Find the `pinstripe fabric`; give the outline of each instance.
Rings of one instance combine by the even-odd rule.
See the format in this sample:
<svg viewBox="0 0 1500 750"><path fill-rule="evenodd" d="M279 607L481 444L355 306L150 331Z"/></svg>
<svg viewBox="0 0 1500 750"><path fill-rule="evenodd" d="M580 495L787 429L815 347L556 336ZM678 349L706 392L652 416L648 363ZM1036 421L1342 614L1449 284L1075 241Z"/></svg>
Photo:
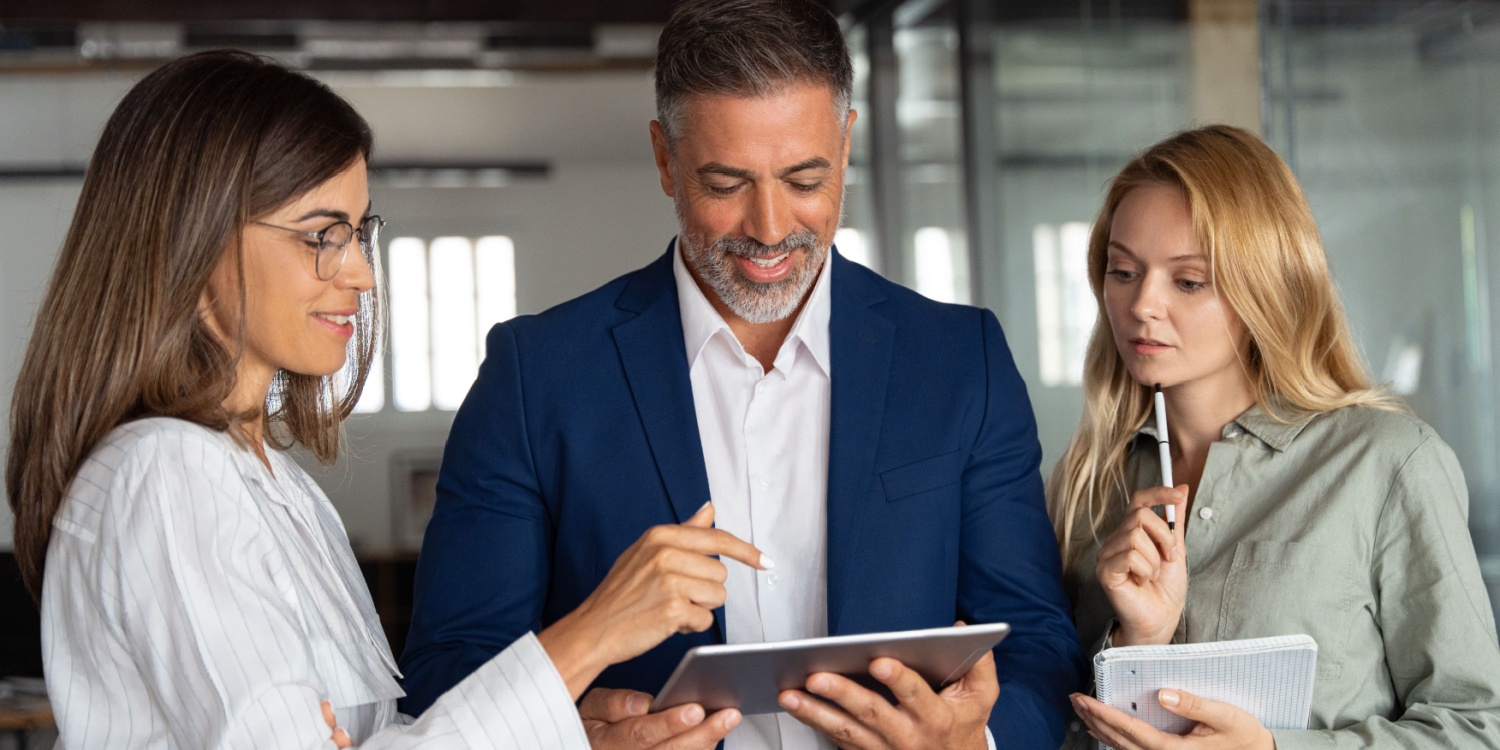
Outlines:
<svg viewBox="0 0 1500 750"><path fill-rule="evenodd" d="M224 434L181 420L154 418L123 425L104 440L79 472L56 519L48 554L42 606L44 656L49 693L58 721L62 748L333 748L318 702L330 700L342 725L361 748L588 748L587 739L564 683L530 633L452 689L415 722L396 712L397 670L338 516L322 491L286 455L270 453L274 474Z"/></svg>

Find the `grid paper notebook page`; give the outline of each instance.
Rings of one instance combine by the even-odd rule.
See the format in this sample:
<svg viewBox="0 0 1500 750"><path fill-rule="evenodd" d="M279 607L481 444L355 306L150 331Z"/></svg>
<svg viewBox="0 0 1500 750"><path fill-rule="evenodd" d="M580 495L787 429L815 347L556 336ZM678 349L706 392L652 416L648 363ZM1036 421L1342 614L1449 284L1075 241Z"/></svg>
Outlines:
<svg viewBox="0 0 1500 750"><path fill-rule="evenodd" d="M1316 666L1317 644L1310 635L1291 635L1247 640L1113 648L1098 653L1093 660L1098 699L1169 733L1183 734L1195 724L1164 709L1157 700L1157 691L1164 688L1180 689L1206 699L1230 703L1254 715L1267 729L1305 729L1309 718Z"/></svg>

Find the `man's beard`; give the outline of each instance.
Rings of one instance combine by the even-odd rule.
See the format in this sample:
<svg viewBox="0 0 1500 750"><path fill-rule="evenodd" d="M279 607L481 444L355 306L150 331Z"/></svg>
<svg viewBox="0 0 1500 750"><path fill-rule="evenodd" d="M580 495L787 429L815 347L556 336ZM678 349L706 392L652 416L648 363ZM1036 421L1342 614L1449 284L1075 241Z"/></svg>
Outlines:
<svg viewBox="0 0 1500 750"><path fill-rule="evenodd" d="M734 314L753 325L786 319L795 312L816 280L828 254L829 244L822 243L815 232L806 230L791 233L775 245L765 245L749 237L722 237L708 244L688 231L679 212L679 239L686 262ZM803 250L801 261L794 255L783 262L794 264L787 277L777 281L765 283L752 281L744 276L735 258L770 258Z"/></svg>

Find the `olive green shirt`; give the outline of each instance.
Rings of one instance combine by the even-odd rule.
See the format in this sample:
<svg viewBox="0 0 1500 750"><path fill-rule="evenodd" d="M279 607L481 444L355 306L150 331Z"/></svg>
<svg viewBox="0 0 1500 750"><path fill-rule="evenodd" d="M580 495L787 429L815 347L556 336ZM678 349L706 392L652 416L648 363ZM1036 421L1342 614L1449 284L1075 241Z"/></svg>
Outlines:
<svg viewBox="0 0 1500 750"><path fill-rule="evenodd" d="M1254 406L1223 429L1221 440L1212 444L1186 525L1187 598L1173 642L1190 643L1305 633L1316 639L1319 649L1309 731L1274 731L1278 749L1353 747L1450 748L1500 748L1500 652L1494 619L1467 526L1468 494L1456 456L1429 426L1410 416L1366 407L1346 407L1286 425ZM1064 576L1086 654L1097 653L1113 615L1094 573L1094 549ZM1160 484L1155 428L1148 422L1127 455L1126 480L1132 490ZM1086 727L1070 721L1068 746L1089 745ZM1100 541L1119 524L1126 501L1122 498L1105 521Z"/></svg>

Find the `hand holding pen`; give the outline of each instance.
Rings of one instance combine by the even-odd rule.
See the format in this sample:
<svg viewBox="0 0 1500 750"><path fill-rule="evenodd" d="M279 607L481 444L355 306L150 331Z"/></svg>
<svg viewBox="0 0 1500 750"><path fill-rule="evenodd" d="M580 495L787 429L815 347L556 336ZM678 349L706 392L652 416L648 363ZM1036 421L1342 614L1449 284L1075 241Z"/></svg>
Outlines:
<svg viewBox="0 0 1500 750"><path fill-rule="evenodd" d="M1188 493L1187 485L1146 487L1134 493L1121 524L1102 544L1097 555L1096 576L1112 605L1118 624L1113 636L1113 646L1169 643L1181 618L1187 587L1184 530L1175 524L1177 510L1185 511ZM1163 396L1158 385L1155 394L1159 449L1164 485L1171 482L1170 454ZM1167 506L1167 515L1165 520L1154 511L1157 506Z"/></svg>

